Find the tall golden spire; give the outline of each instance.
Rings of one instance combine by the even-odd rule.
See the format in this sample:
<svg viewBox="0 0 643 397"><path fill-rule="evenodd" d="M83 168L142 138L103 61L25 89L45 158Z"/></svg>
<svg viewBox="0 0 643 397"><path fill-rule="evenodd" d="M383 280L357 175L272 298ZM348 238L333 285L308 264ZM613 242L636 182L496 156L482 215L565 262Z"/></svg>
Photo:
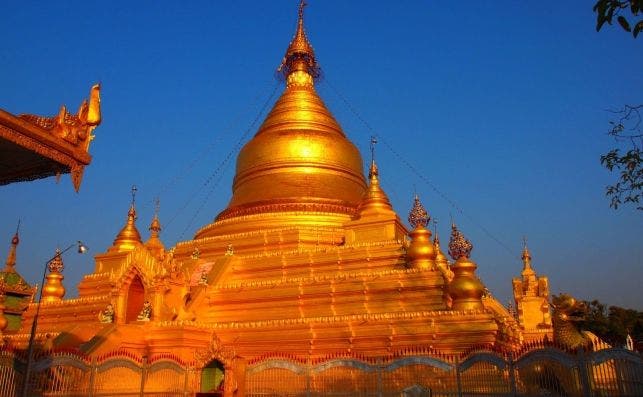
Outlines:
<svg viewBox="0 0 643 397"><path fill-rule="evenodd" d="M16 252L19 241L19 233L17 229L11 241L11 247L8 254L5 264L4 272L8 272L15 273L16 256Z"/></svg>
<svg viewBox="0 0 643 397"><path fill-rule="evenodd" d="M281 63L277 70L289 82L289 76L296 71L304 71L314 79L320 76L320 69L315 57L314 50L306 35L304 25L304 7L307 5L304 0L301 0L299 5L298 20L297 28L295 34L288 47Z"/></svg>
<svg viewBox="0 0 643 397"><path fill-rule="evenodd" d="M136 186L132 186L132 200L128 214L127 221L125 225L118 234L115 239L112 246L108 251L116 251L120 252L125 251L130 251L142 244L140 234L136 227L135 222L136 220L135 197L137 190Z"/></svg>

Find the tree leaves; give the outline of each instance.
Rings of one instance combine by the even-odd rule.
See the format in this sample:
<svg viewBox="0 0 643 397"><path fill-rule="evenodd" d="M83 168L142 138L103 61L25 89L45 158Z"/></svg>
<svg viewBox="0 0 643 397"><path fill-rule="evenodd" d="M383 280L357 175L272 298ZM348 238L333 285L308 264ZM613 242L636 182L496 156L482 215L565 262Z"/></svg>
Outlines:
<svg viewBox="0 0 643 397"><path fill-rule="evenodd" d="M643 165L641 161L643 145L643 135L641 131L642 120L639 111L643 109L643 105L634 106L626 105L623 109L613 113L620 115L619 121L610 121L611 128L608 132L616 141L627 147L624 151L622 147L613 149L600 157L600 162L609 172L618 172L618 178L616 183L606 187L606 194L610 199L610 207L618 209L619 205L627 203L635 204L638 210L643 210L643 205L637 205L643 201Z"/></svg>
<svg viewBox="0 0 643 397"><path fill-rule="evenodd" d="M599 0L594 4L593 11L597 14L596 31L599 32L606 22L611 25L615 15L617 18L617 22L624 31L631 32L635 39L643 29L643 20L639 20L634 26L633 30L628 19L620 13L629 11L632 16L637 16L641 10L641 5L643 5L643 0Z"/></svg>

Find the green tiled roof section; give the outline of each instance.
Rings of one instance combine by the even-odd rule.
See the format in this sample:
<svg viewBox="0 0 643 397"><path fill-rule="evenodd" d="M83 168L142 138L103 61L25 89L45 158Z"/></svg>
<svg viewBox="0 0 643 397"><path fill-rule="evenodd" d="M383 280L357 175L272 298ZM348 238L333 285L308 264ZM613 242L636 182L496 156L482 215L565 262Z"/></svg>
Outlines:
<svg viewBox="0 0 643 397"><path fill-rule="evenodd" d="M6 310L21 310L22 306L29 301L29 297L19 296L18 296L11 294L7 294L5 298L5 302L4 304L6 308Z"/></svg>
<svg viewBox="0 0 643 397"><path fill-rule="evenodd" d="M10 331L16 331L20 328L21 322L21 318L19 315L9 314L5 313L5 317L8 321L8 325L6 330L5 331L5 332Z"/></svg>
<svg viewBox="0 0 643 397"><path fill-rule="evenodd" d="M0 277L4 278L5 283L9 286L14 286L18 284L22 281L24 283L26 283L22 277L17 273L11 272L0 272Z"/></svg>

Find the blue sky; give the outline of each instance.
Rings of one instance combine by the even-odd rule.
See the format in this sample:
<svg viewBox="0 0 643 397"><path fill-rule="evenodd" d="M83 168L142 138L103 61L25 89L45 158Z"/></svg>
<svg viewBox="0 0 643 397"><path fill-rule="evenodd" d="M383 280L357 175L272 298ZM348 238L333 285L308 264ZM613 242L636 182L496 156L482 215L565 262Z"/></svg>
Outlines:
<svg viewBox="0 0 643 397"><path fill-rule="evenodd" d="M636 40L615 26L596 34L591 2L358 2L310 0L306 12L307 31L325 74L317 89L350 138L368 159L369 135L380 135L377 153L383 185L400 216L405 220L415 190L437 223L443 240L447 240L451 216L473 243L479 276L504 304L511 295L511 277L519 275L522 236L528 237L535 270L549 276L552 293L565 291L584 298L643 310L640 282L643 277L643 213L632 208L610 209L603 190L614 178L600 166L598 157L616 144L606 134L610 114L605 110L642 102L643 39ZM152 198L161 195L162 239L168 247L189 237L224 209L231 194L234 160L221 165L246 131L256 132L254 121L277 84L273 76L295 28L297 1L191 2L46 2L6 1L0 20L0 107L12 113L55 114L63 103L75 111L93 83L101 81L103 121L91 146L92 164L87 168L79 195L74 192L68 175L57 185L54 178L0 187L0 253L7 250L18 218L23 219L17 267L30 282L39 281L44 263L56 248L81 238L95 255L106 250L125 221L132 183L138 185L139 229L146 240L153 211ZM82 274L93 271L93 256L81 256L66 254L65 284L71 297Z"/></svg>

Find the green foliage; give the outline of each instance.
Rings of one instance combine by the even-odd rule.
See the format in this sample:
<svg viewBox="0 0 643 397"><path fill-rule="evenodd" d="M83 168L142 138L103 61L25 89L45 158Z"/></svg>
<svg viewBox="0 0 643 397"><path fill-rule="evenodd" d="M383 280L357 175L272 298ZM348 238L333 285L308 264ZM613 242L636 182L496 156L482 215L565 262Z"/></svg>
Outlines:
<svg viewBox="0 0 643 397"><path fill-rule="evenodd" d="M643 105L633 106L627 105L622 109L613 113L620 115L619 121L610 121L611 127L608 133L619 143L626 146L625 150L618 148L613 149L601 156L600 160L602 165L612 172L616 171L620 176L614 185L607 186L606 194L611 200L610 206L616 210L621 203L630 203L637 206L637 210L643 210L643 206L638 204L642 201L643 177L643 168L641 162L641 150L643 146L643 135L641 131L641 116L639 111L643 109Z"/></svg>
<svg viewBox="0 0 643 397"><path fill-rule="evenodd" d="M616 17L618 23L626 32L631 32L635 39L643 29L643 18L634 24L634 28L632 28L630 23L626 17L622 15L623 12L627 13L629 11L631 14L630 18L638 16L639 12L642 11L643 4L643 0L598 0L594 5L593 9L597 16L596 31L598 32L606 22L611 25L614 17Z"/></svg>
<svg viewBox="0 0 643 397"><path fill-rule="evenodd" d="M626 309L616 306L607 307L596 299L590 302L585 302L589 310L583 323L581 328L592 332L602 339L616 347L622 347L625 343L626 337L629 333L635 341L643 341L643 312L631 309Z"/></svg>

